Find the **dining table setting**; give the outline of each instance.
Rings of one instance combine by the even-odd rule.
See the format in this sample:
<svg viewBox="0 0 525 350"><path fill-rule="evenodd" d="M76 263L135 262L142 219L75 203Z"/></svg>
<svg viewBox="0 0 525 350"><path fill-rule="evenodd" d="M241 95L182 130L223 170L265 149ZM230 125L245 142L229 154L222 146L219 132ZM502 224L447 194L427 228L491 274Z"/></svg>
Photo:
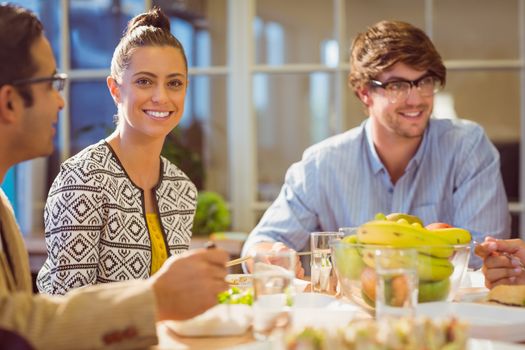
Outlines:
<svg viewBox="0 0 525 350"><path fill-rule="evenodd" d="M504 350L525 349L525 305L506 305L486 288L482 271L468 268L472 241L462 232L443 228L442 235L449 235L456 241L447 245L431 241L434 232L426 232L419 226L400 221L394 228L398 234L391 237L385 233L393 225L376 221L358 228L342 228L338 231L312 233L310 249L300 254L311 257L307 275L303 280L295 277L296 252L292 250L277 252L258 252L254 255L232 260L227 265L232 266L251 260L251 273L230 274L225 278L231 288L218 296L219 303L202 314L185 321L164 321L157 324L158 344L150 349L228 349L232 350L307 349L366 349L366 344L382 344L377 349L499 349ZM425 236L424 244L414 246L411 235L417 235L423 232Z"/></svg>
<svg viewBox="0 0 525 350"><path fill-rule="evenodd" d="M451 301L424 303L416 306L416 313L430 317L453 316L470 323L470 336L466 349L499 349L504 350L525 349L525 308L499 305L487 301L488 290L484 285L484 279L480 270L474 271L468 270L463 280L455 300ZM219 304L206 313L188 321L180 322L166 321L157 323L159 344L151 348L156 350L171 349L220 349L243 350L262 350L273 349L272 342L257 340L253 336L251 326L252 317L250 307L243 304ZM342 326L353 319L373 319L373 316L354 304L344 296L311 292L310 281L297 279L294 284L297 291L296 296L300 304L296 307L294 320L297 327L303 327L309 324L317 325ZM238 274L229 277L233 280L250 280L250 274L244 276Z"/></svg>

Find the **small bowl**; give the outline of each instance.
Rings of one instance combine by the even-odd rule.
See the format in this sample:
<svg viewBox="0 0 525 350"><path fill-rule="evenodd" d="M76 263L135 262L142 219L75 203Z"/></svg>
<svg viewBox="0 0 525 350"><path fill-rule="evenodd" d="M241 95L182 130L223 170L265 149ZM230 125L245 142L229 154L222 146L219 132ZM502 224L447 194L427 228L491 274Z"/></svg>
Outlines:
<svg viewBox="0 0 525 350"><path fill-rule="evenodd" d="M242 290L244 290L252 287L253 283L253 278L251 274L228 274L225 279L225 281L230 285L230 289L232 287L236 287Z"/></svg>
<svg viewBox="0 0 525 350"><path fill-rule="evenodd" d="M418 262L417 266L419 283L418 288L418 303L437 301L451 301L455 299L462 279L467 270L470 253L470 245L464 244L462 245L424 246L412 247L398 247L402 249L413 248L418 250ZM376 280L374 262L375 251L384 248L396 248L379 245L371 245L347 242L343 240L332 243L332 256L341 291L345 296L368 311L373 313L375 308L375 290ZM437 258L436 254L442 257Z"/></svg>

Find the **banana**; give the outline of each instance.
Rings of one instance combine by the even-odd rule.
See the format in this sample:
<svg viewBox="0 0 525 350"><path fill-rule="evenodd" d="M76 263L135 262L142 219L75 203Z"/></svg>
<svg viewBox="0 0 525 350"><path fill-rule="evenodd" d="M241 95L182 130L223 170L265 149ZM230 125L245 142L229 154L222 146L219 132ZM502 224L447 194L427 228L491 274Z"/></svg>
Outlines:
<svg viewBox="0 0 525 350"><path fill-rule="evenodd" d="M419 279L421 281L437 281L441 280L446 279L453 273L454 267L452 263L448 260L443 258L439 258L419 253L417 258L418 262L418 266L417 267Z"/></svg>
<svg viewBox="0 0 525 350"><path fill-rule="evenodd" d="M418 288L418 302L420 303L445 300L447 298L450 288L450 280L451 279L447 278L442 280L433 282L420 282Z"/></svg>
<svg viewBox="0 0 525 350"><path fill-rule="evenodd" d="M470 232L464 229L460 228L453 227L451 228L443 228L439 229L427 230L429 234L437 236L445 240L450 244L467 244L471 242L471 236Z"/></svg>
<svg viewBox="0 0 525 350"><path fill-rule="evenodd" d="M409 224L416 223L420 224L422 226L424 225L421 219L417 216L403 213L391 213L387 215L386 216L386 220L396 222L400 219L402 219L406 220Z"/></svg>
<svg viewBox="0 0 525 350"><path fill-rule="evenodd" d="M467 244L471 242L471 237L470 232L464 229L460 228L452 227L447 228L443 228L429 229L428 231L439 236L450 244ZM378 212L375 216L375 220L383 220L401 223L403 224L407 223L417 228L422 228L424 225L421 219L417 216L403 213L391 213L387 215Z"/></svg>
<svg viewBox="0 0 525 350"><path fill-rule="evenodd" d="M420 228L424 227L419 223L417 222L413 222L412 224L411 222L411 226L415 227L416 228Z"/></svg>
<svg viewBox="0 0 525 350"><path fill-rule="evenodd" d="M412 225L395 222L379 220L372 220L360 226L357 231L357 236L359 243L391 246L398 247L412 247L418 250L421 250L428 254L442 258L448 258L453 252L453 247L445 247L451 243L440 236L429 234L429 231L422 227L420 228Z"/></svg>
<svg viewBox="0 0 525 350"><path fill-rule="evenodd" d="M454 272L454 266L450 261L444 258L439 258L419 253L417 256L417 272L420 281L439 281L447 278ZM362 255L363 261L368 267L375 268L374 249L363 248ZM396 268L396 264L402 267L403 263L402 261L392 261L392 268Z"/></svg>

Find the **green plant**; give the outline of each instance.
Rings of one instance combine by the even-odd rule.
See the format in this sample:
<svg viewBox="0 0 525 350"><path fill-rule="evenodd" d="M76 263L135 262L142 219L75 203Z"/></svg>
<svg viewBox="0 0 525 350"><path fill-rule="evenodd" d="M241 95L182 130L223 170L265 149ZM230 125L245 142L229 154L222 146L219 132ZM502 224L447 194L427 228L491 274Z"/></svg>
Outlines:
<svg viewBox="0 0 525 350"><path fill-rule="evenodd" d="M204 166L201 155L202 133L202 127L199 121L193 121L190 126L183 129L180 126L171 131L167 136L162 151L162 155L179 167L192 181L196 185L199 192L197 199L197 206L194 220L193 231L193 235L208 235L214 232L226 231L230 226L230 213L227 205L222 196L216 192L206 191L202 191L205 178Z"/></svg>
<svg viewBox="0 0 525 350"><path fill-rule="evenodd" d="M197 200L197 207L194 219L193 234L198 235L208 235L214 232L220 232L229 229L230 225L230 213L226 203L221 195L215 192L209 191L203 191L199 193Z"/></svg>
<svg viewBox="0 0 525 350"><path fill-rule="evenodd" d="M202 135L201 127L198 122L194 122L188 127L184 129L180 126L172 130L166 137L161 154L177 166L189 177L199 190L203 188L205 177L204 170L204 166L201 155L200 146Z"/></svg>

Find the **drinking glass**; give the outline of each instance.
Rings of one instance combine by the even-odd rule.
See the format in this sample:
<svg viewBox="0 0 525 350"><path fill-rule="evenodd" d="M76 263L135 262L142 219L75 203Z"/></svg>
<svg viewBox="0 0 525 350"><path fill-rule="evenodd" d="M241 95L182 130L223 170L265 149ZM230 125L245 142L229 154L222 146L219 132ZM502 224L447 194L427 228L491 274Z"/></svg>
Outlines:
<svg viewBox="0 0 525 350"><path fill-rule="evenodd" d="M336 286L336 277L332 267L331 254L331 241L339 240L343 237L343 233L339 232L312 232L310 236L311 248L311 260L310 264L311 270L311 283L313 292L328 293L334 293Z"/></svg>
<svg viewBox="0 0 525 350"><path fill-rule="evenodd" d="M342 237L346 237L348 236L357 234L357 231L358 227L341 227L340 229L339 227L339 232L344 236Z"/></svg>
<svg viewBox="0 0 525 350"><path fill-rule="evenodd" d="M408 248L385 248L375 249L375 259L374 259L377 277L376 284L376 319L383 320L392 317L414 317L416 308L418 296L417 250Z"/></svg>
<svg viewBox="0 0 525 350"><path fill-rule="evenodd" d="M265 340L276 331L283 331L291 324L291 307L293 306L294 294L295 293L293 283L295 275L295 265L296 255L294 250L275 252L259 252L254 256L253 277L254 298L253 305L253 334L256 340Z"/></svg>

